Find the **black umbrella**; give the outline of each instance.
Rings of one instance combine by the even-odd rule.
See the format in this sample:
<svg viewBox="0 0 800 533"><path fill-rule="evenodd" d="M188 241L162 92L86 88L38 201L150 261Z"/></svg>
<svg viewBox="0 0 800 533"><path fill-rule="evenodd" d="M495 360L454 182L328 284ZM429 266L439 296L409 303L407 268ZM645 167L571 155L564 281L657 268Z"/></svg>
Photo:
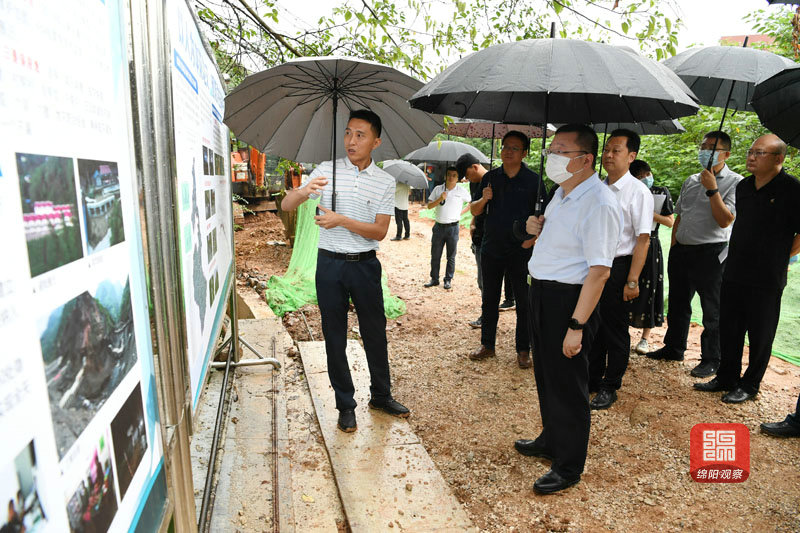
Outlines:
<svg viewBox="0 0 800 533"><path fill-rule="evenodd" d="M465 57L452 65L418 91L410 100L412 107L434 113L511 123L538 124L579 122L583 123L636 122L672 119L697 113L698 106L687 93L686 87L657 63L641 56L629 48L584 41L551 38L519 41L495 45ZM541 212L541 193L535 211ZM543 173L543 156L540 162L540 173Z"/></svg>
<svg viewBox="0 0 800 533"><path fill-rule="evenodd" d="M747 48L748 39L746 36L742 47L714 46L690 49L668 59L663 63L675 72L688 85L698 98L701 104L724 109L718 130L722 131L728 109L754 111L749 104L756 84L794 64L792 61L770 52ZM713 162L713 156L707 165L709 170ZM715 139L714 150L719 139Z"/></svg>
<svg viewBox="0 0 800 533"><path fill-rule="evenodd" d="M787 69L756 85L751 103L763 125L778 136L789 145L800 148L800 65L796 64L793 68Z"/></svg>
<svg viewBox="0 0 800 533"><path fill-rule="evenodd" d="M426 144L442 127L442 117L430 116L409 108L406 99L422 86L421 82L386 65L351 58L333 57L310 57L297 59L249 76L226 97L224 122L239 139L256 147L259 151L297 161L322 162L344 152L342 136L336 126L346 124L350 110L366 108L380 115L383 124L382 143L372 154L376 160L401 157L410 151ZM336 167L334 163L332 181L333 192L332 207L335 211Z"/></svg>

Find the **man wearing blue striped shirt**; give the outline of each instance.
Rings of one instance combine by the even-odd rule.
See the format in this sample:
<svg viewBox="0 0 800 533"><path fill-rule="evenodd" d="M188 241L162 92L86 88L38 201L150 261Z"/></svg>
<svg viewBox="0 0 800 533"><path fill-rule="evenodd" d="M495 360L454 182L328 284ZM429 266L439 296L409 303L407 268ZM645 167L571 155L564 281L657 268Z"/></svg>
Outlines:
<svg viewBox="0 0 800 533"><path fill-rule="evenodd" d="M344 135L346 157L336 160L335 212L332 208L333 188L327 176L332 176L333 162L324 162L318 166L300 188L288 192L281 205L283 210L292 211L309 198L320 198L319 213L314 219L320 230L316 280L316 290L327 354L328 375L335 393L336 407L339 411L338 428L346 433L356 431L354 388L346 355L347 315L351 298L357 314L371 378L369 407L400 417L409 417L409 410L391 397L385 318L381 282L381 265L376 256L379 241L386 235L394 209L395 179L374 164L370 153L381 144L381 120L374 112L363 109L351 112Z"/></svg>

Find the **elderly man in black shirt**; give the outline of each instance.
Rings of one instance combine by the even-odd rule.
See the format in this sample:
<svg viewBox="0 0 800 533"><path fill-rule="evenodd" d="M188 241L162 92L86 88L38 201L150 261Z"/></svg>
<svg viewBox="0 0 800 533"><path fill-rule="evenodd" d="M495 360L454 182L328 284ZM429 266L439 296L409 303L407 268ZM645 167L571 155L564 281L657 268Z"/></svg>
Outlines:
<svg viewBox="0 0 800 533"><path fill-rule="evenodd" d="M529 139L522 132L511 130L503 137L501 153L502 166L486 173L480 185L480 198L471 203L470 209L473 217L485 213L484 233L481 245L481 257L483 285L482 302L481 346L469 354L470 360L479 360L495 356L496 331L499 313L498 308L504 273L508 271L516 298L516 336L515 340L518 365L522 368L531 368L530 340L527 322L528 311L527 292L527 263L530 257L534 238L522 242L513 230L515 220L524 235L525 222L529 216L533 215L538 191L545 198L546 193L540 176L527 168L523 161L529 150Z"/></svg>
<svg viewBox="0 0 800 533"><path fill-rule="evenodd" d="M787 150L786 144L773 134L758 138L747 153L747 169L752 175L740 181L736 189L736 205L737 217L732 231L720 297L721 364L716 377L709 382L694 384L695 389L703 391L730 391L721 397L725 403L740 403L752 398L757 394L769 361L780 314L781 296L787 281L787 269L790 256L798 248L800 229L800 182L783 170L782 166ZM749 366L740 378L745 332L750 340Z"/></svg>

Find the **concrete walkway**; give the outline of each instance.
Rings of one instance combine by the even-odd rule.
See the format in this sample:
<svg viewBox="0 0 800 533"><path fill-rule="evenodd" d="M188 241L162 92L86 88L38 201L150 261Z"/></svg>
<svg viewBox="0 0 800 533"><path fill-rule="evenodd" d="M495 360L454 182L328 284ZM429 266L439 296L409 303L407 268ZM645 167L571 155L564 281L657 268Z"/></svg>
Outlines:
<svg viewBox="0 0 800 533"><path fill-rule="evenodd" d="M462 532L475 530L466 512L451 491L407 421L368 409L369 391L369 374L363 349L357 341L348 341L348 357L356 390L358 430L354 433L342 433L336 426L338 414L326 370L326 356L323 342L299 342L300 352L315 410L330 459L344 510L351 529L354 533L384 531L429 532Z"/></svg>

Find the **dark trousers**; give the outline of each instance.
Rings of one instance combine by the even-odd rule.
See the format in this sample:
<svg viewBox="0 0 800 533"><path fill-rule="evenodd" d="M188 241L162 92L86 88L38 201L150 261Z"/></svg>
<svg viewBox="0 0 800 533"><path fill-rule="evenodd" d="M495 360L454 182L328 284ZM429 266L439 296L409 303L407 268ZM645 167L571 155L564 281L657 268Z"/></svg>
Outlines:
<svg viewBox="0 0 800 533"><path fill-rule="evenodd" d="M573 479L583 472L586 459L591 423L588 386L588 357L599 323L597 311L593 313L584 326L581 352L570 359L563 354L563 341L567 331L568 323L578 301L581 285L571 285L533 279L530 290L530 325L534 343L533 363L543 430L536 440L537 444L549 452L554 458L551 468L565 478Z"/></svg>
<svg viewBox="0 0 800 533"><path fill-rule="evenodd" d="M622 256L614 259L610 272L610 276L604 287L598 306L600 324L598 333L593 343L589 356L589 381L592 388L618 390L628 366L630 350L629 318L630 302L623 301L623 293L630 267L632 256Z"/></svg>
<svg viewBox="0 0 800 533"><path fill-rule="evenodd" d="M516 254L505 257L497 257L486 254L481 254L483 283L482 298L482 313L481 344L490 349L494 349L495 345L501 290L505 273L508 272L516 299L516 330L515 341L516 351L530 351L531 344L528 328L527 273L527 263L530 257L530 252L526 253Z"/></svg>
<svg viewBox="0 0 800 533"><path fill-rule="evenodd" d="M682 356L686 349L691 313L691 302L696 291L699 295L703 314L702 320L704 329L701 335L701 362L720 362L720 292L723 268L718 256L725 247L726 243L716 243L700 245L684 245L677 243L670 250L668 264L669 292L667 322L668 326L664 341L666 348L676 357Z"/></svg>
<svg viewBox="0 0 800 533"><path fill-rule="evenodd" d="M459 231L458 223L446 225L435 223L432 230L431 251L431 267L430 276L432 280L438 281L439 279L441 257L445 245L447 250L446 261L445 280L452 280L455 270L455 264Z"/></svg>
<svg viewBox="0 0 800 533"><path fill-rule="evenodd" d="M390 378L387 347L386 328L381 281L381 265L377 258L354 262L317 255L316 289L327 356L328 375L335 394L336 409L355 409L354 388L346 356L348 311L351 298L355 307L371 379L370 391L372 399L384 399L390 397Z"/></svg>
<svg viewBox="0 0 800 533"><path fill-rule="evenodd" d="M722 357L717 377L720 382L731 384L737 383L742 388L751 393L758 392L760 384L768 365L780 314L780 307L783 288L764 288L723 281L720 300L721 308L720 321ZM740 379L745 333L747 333L750 345L748 368Z"/></svg>
<svg viewBox="0 0 800 533"><path fill-rule="evenodd" d="M477 270L477 283L480 290L483 290L481 255L481 249L479 244L472 243L471 248L476 260ZM511 281L510 276L507 270L504 276L504 290L505 300L513 302L515 301L513 289L513 284Z"/></svg>
<svg viewBox="0 0 800 533"><path fill-rule="evenodd" d="M396 238L401 238L404 228L406 238L410 236L410 222L408 216L408 210L402 210L395 207L395 218L397 229Z"/></svg>

